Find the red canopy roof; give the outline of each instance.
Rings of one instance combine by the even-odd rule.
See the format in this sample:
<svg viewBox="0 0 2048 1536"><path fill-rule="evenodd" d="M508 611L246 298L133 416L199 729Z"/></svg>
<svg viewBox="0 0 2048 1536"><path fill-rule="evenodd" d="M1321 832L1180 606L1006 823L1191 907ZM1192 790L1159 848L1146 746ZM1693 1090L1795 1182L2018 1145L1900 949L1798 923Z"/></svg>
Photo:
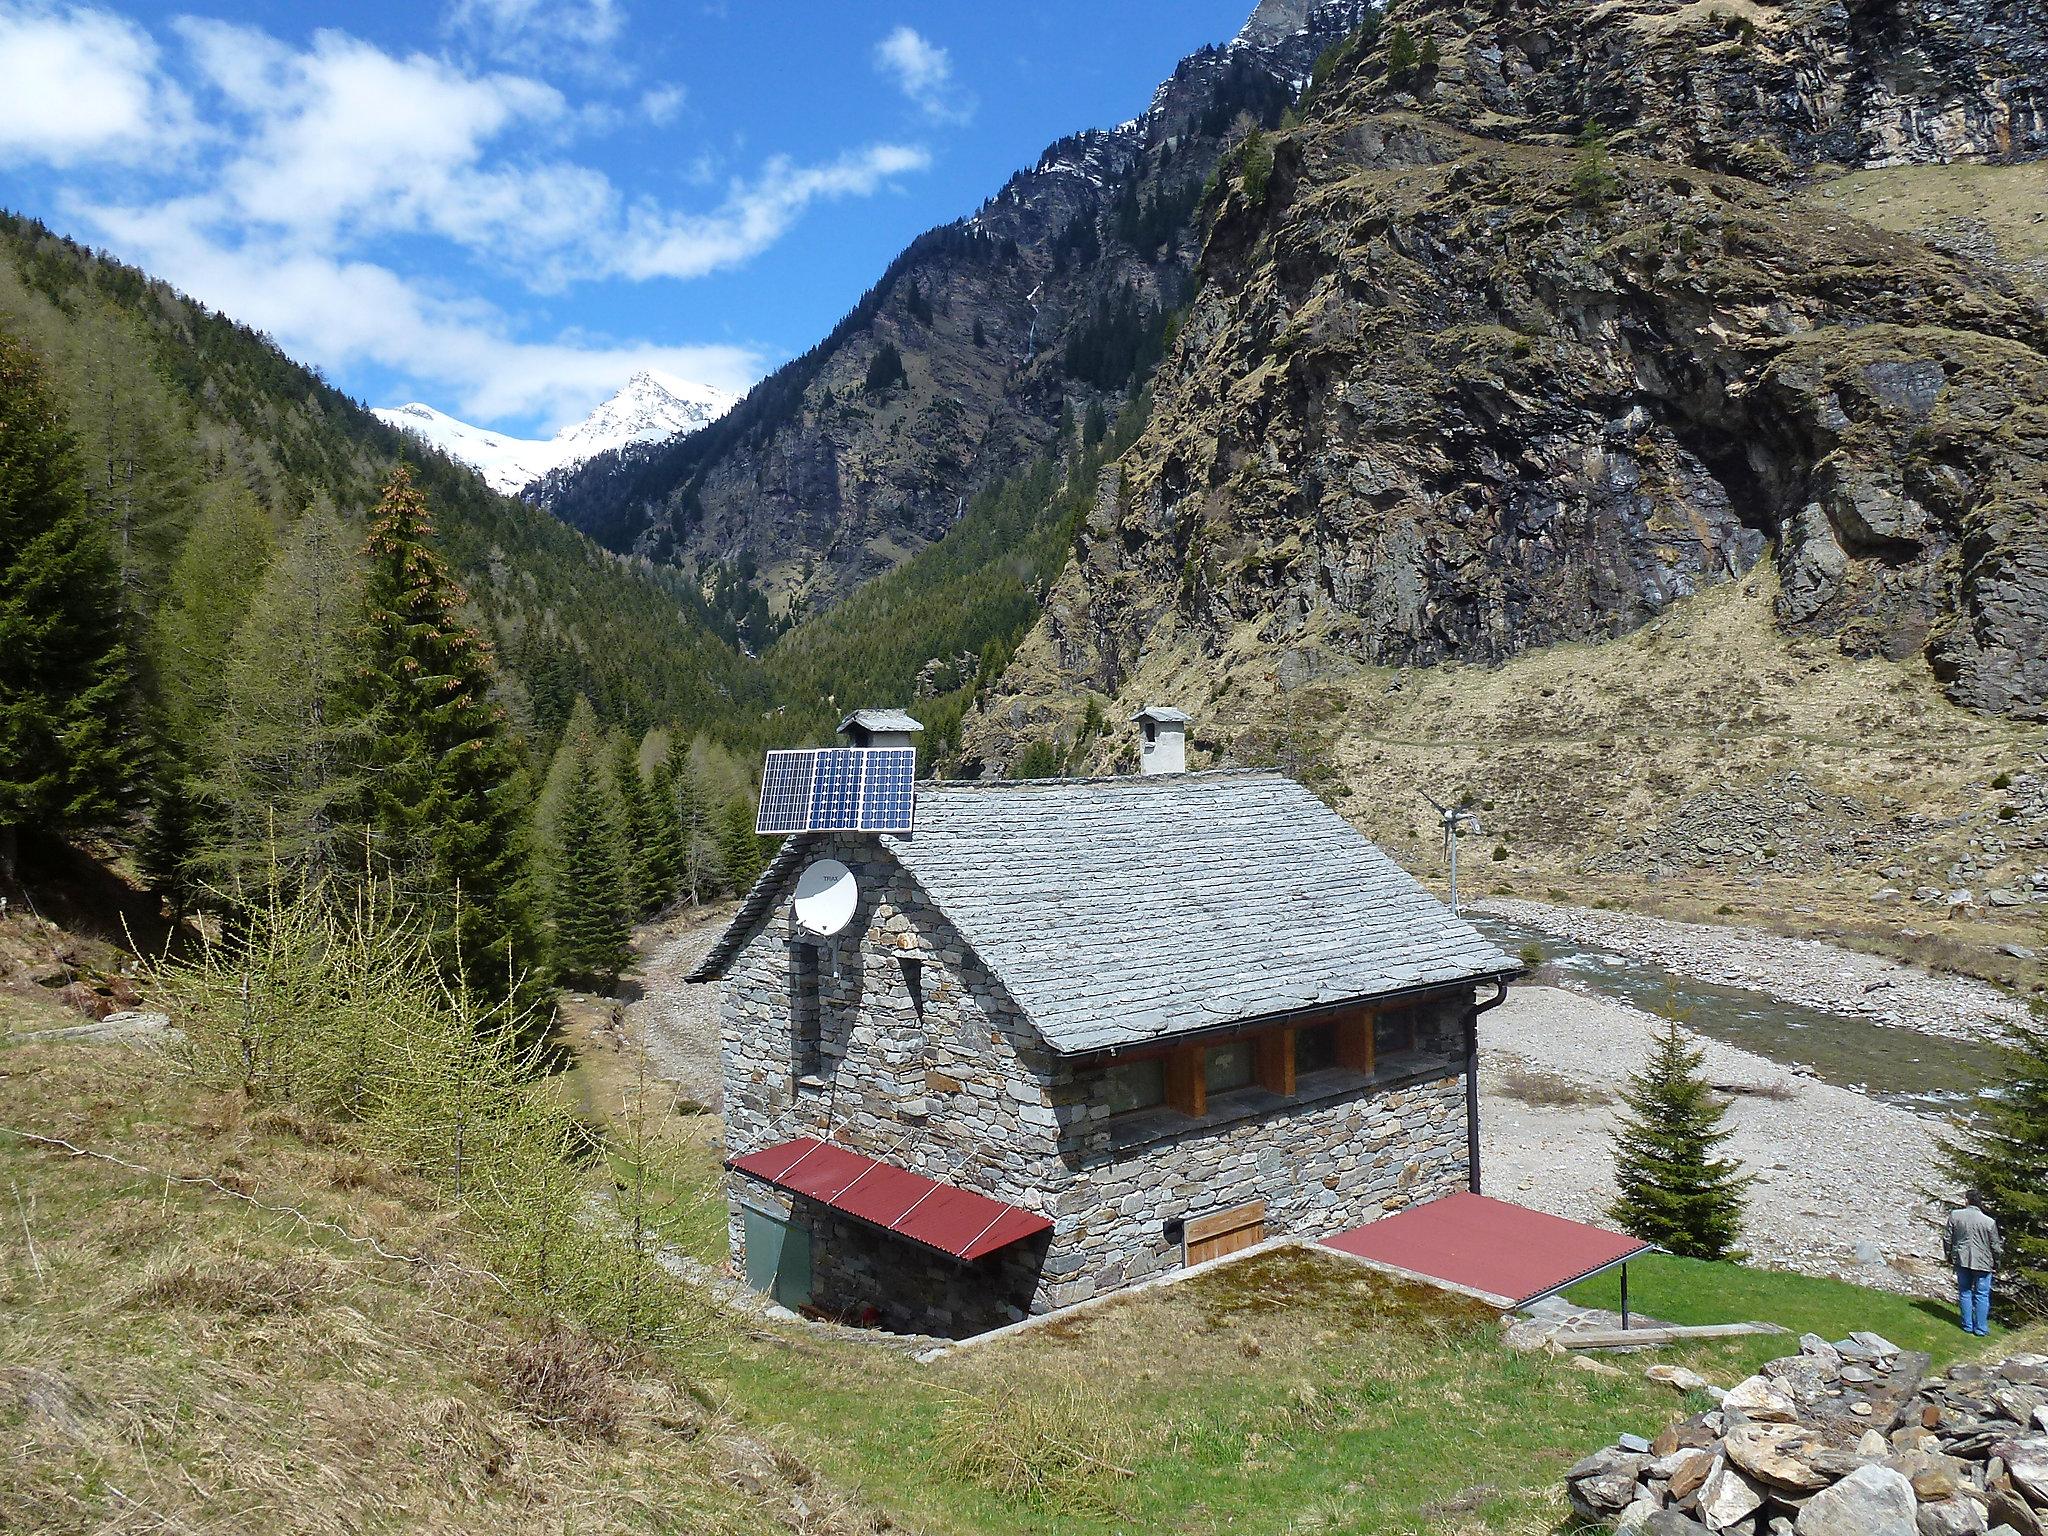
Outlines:
<svg viewBox="0 0 2048 1536"><path fill-rule="evenodd" d="M727 1167L967 1262L1052 1228L1052 1220L1020 1208L868 1157L843 1146L799 1137L729 1161Z"/></svg>
<svg viewBox="0 0 2048 1536"><path fill-rule="evenodd" d="M1456 1193L1324 1238L1326 1246L1399 1270L1482 1293L1504 1306L1519 1306L1560 1289L1599 1270L1655 1249L1639 1239L1476 1194Z"/></svg>

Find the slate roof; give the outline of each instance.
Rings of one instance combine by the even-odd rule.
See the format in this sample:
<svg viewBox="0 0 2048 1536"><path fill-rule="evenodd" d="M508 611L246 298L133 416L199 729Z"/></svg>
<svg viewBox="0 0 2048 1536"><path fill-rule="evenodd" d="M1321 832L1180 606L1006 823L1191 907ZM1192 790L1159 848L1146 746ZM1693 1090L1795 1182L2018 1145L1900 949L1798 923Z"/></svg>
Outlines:
<svg viewBox="0 0 2048 1536"><path fill-rule="evenodd" d="M1518 966L1447 909L1360 833L1295 782L1275 772L1224 770L1108 779L919 784L915 834L882 839L1056 1050L1068 1054L1116 1048L1232 1023L1515 972ZM691 980L715 980L775 905L789 875L805 861L805 838L791 837Z"/></svg>
<svg viewBox="0 0 2048 1536"><path fill-rule="evenodd" d="M1133 720L1151 720L1158 723L1191 723L1192 717L1176 707L1151 705L1142 709L1132 716Z"/></svg>
<svg viewBox="0 0 2048 1536"><path fill-rule="evenodd" d="M926 727L905 711L898 709L863 708L853 711L841 721L838 730L843 734L852 726L859 726L871 732L906 733L922 733Z"/></svg>

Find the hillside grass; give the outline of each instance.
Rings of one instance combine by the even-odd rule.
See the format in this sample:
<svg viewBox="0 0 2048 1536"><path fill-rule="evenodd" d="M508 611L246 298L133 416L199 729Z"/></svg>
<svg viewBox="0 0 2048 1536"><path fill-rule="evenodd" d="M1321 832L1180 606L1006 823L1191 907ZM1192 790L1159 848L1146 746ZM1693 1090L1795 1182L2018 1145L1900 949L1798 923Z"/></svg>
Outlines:
<svg viewBox="0 0 2048 1536"><path fill-rule="evenodd" d="M1822 210L1837 210L1887 229L1944 244L1989 242L1996 258L2041 283L2048 283L2048 164L2037 162L2007 165L1910 165L1852 172L1819 185L1806 195Z"/></svg>
<svg viewBox="0 0 2048 1536"><path fill-rule="evenodd" d="M1491 1311L1312 1250L1280 1250L923 1364L881 1344L802 1328L726 1318L679 1344L633 1354L597 1347L510 1302L477 1270L466 1236L423 1186L357 1147L347 1127L198 1094L152 1054L104 1047L0 1043L0 1126L63 1138L151 1171L61 1154L0 1130L0 1311L0 1528L41 1533L160 1527L301 1531L856 1532L890 1528L974 1536L1029 1532L1544 1532L1560 1526L1562 1468L1623 1429L1651 1433L1688 1404L1639 1374L1648 1358L1679 1361L1725 1383L1789 1347L1789 1339L1722 1340L1623 1359L1609 1370L1504 1349ZM1949 1357L1972 1343L1911 1303L1835 1282L1657 1260L1636 1271L1637 1305L1678 1321L1755 1315L1835 1337L1864 1326ZM678 1115L670 1176L682 1207L678 1245L715 1262L724 1247L718 1159L697 1115ZM608 1116L642 1085L611 1067L585 1080L593 1113ZM9 1008L14 1029L48 1026L57 1009L33 996ZM377 1238L396 1263L310 1221Z"/></svg>

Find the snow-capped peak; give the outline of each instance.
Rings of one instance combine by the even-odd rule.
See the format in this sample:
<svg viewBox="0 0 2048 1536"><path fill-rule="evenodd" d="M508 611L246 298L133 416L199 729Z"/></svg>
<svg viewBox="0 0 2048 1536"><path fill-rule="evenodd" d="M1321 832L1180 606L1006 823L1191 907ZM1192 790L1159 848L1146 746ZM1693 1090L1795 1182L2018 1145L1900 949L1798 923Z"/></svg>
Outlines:
<svg viewBox="0 0 2048 1536"><path fill-rule="evenodd" d="M469 424L418 401L373 411L382 421L411 433L458 460L473 466L494 489L513 494L554 470L578 464L603 451L635 442L657 441L702 427L728 410L738 397L713 386L686 380L651 369L635 371L624 386L585 417L560 429L552 439L525 439Z"/></svg>

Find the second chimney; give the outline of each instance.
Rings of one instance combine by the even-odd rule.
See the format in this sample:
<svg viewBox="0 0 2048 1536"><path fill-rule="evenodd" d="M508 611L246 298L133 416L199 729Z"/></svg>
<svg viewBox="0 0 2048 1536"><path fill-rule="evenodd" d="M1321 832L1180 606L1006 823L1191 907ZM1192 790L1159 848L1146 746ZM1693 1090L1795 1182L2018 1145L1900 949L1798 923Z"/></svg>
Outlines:
<svg viewBox="0 0 2048 1536"><path fill-rule="evenodd" d="M1140 730L1140 770L1145 775L1185 772L1185 736L1190 717L1180 710L1169 706L1152 705L1141 710L1133 717Z"/></svg>
<svg viewBox="0 0 2048 1536"><path fill-rule="evenodd" d="M854 747L893 748L916 747L915 737L924 731L923 725L904 711L896 709L859 709L850 714L840 723L839 731Z"/></svg>

